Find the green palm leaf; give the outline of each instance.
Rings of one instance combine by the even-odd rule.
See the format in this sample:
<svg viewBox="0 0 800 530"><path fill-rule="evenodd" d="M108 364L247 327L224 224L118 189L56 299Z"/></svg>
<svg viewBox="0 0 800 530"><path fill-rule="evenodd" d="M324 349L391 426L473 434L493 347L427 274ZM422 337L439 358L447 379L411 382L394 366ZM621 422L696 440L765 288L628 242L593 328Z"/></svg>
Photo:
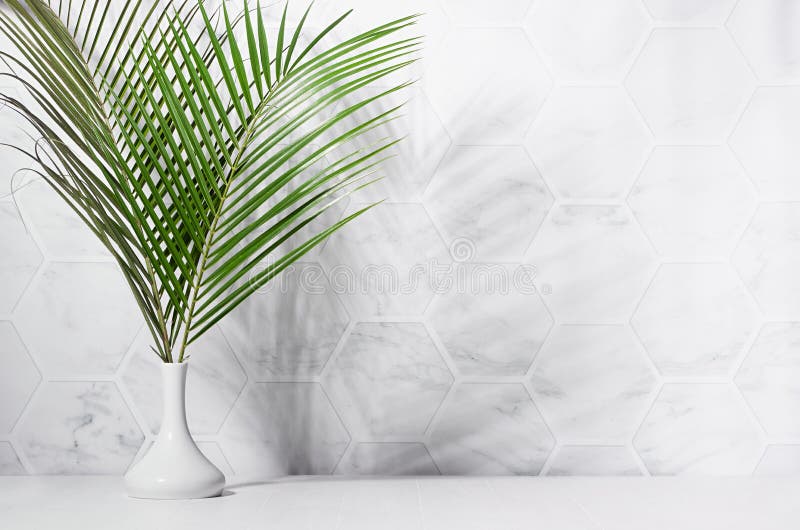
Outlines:
<svg viewBox="0 0 800 530"><path fill-rule="evenodd" d="M8 10L0 10L0 31L17 49L0 53L10 79L26 91L25 102L0 92L0 100L27 121L41 138L34 146L11 146L29 155L34 170L52 186L107 247L120 266L154 339L154 350L166 362L183 362L188 347L245 299L365 210L318 228L324 214L346 196L371 182L396 140L388 138L364 148L358 138L395 118L400 106L385 107L382 102L408 85L400 84L368 97L359 91L412 64L421 40L401 37L402 30L416 23L414 15L394 21L321 49L321 44L348 14L337 19L303 44L308 9L290 32L285 7L276 36L270 43L261 5L244 3L240 14L231 14L226 6L209 13L200 0L126 1L116 13L105 3L83 1L7 0Z"/></svg>

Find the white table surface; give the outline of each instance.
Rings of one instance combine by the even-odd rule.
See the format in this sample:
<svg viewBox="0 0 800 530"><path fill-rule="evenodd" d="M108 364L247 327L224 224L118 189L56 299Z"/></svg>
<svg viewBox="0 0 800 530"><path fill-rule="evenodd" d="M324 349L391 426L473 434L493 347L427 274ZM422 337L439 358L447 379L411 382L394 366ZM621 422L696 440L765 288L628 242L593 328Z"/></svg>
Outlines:
<svg viewBox="0 0 800 530"><path fill-rule="evenodd" d="M120 530L357 529L384 530L406 529L449 530L561 529L654 530L741 530L800 529L800 478L465 478L451 477L425 478L349 479L329 477L294 477L267 483L231 485L222 498L188 501L145 501L126 498L119 477L0 477L0 530L93 530Z"/></svg>

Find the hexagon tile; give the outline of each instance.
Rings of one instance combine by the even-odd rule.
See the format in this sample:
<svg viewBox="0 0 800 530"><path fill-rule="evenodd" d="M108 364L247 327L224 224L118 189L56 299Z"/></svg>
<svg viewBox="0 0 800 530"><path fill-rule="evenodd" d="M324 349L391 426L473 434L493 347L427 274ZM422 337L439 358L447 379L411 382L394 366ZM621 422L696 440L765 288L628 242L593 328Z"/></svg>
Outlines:
<svg viewBox="0 0 800 530"><path fill-rule="evenodd" d="M300 263L285 270L276 280L249 298L219 323L234 350L259 381L285 377L311 377L319 374L339 341L349 321L346 310L332 289L324 272L318 264Z"/></svg>
<svg viewBox="0 0 800 530"><path fill-rule="evenodd" d="M27 185L17 193L24 216L30 222L48 254L52 258L82 258L104 256L110 256L107 250L96 236L56 192L42 179Z"/></svg>
<svg viewBox="0 0 800 530"><path fill-rule="evenodd" d="M735 381L766 431L771 437L800 439L800 406L796 398L800 391L800 323L767 323L760 332L737 375Z"/></svg>
<svg viewBox="0 0 800 530"><path fill-rule="evenodd" d="M750 418L744 404L733 386L728 384L667 384L663 388L634 439L634 445L652 475L688 474L713 475L750 474L758 462L762 452L764 443L757 426Z"/></svg>
<svg viewBox="0 0 800 530"><path fill-rule="evenodd" d="M697 146L675 147L660 146L655 149L630 193L628 201L636 217L660 254L690 260L727 258L735 246L755 208L756 203L754 189L728 150L722 147Z"/></svg>
<svg viewBox="0 0 800 530"><path fill-rule="evenodd" d="M287 474L389 475L484 474L613 475L800 474L800 191L800 0L404 0L400 2L349 0L353 12L320 44L324 47L395 18L424 13L400 38L424 36L418 62L343 100L327 116L410 78L420 83L380 99L358 119L404 103L403 114L353 142L347 152L389 137L404 138L380 170L377 184L341 202L282 247L367 205L385 199L244 302L189 350L188 422L203 452L231 477L243 482ZM121 474L155 437L161 420L159 364L133 298L108 252L46 183L27 170L14 181L25 186L8 196L12 175L28 163L12 150L0 148L0 443L0 474ZM0 142L27 143L24 124L0 104ZM345 11L334 0L320 0L305 26L321 29ZM434 516L461 495L453 489L424 506ZM281 10L267 9L269 33L277 34ZM346 153L336 149L308 171L316 171ZM365 482L356 502L372 502L373 493ZM512 483L500 486L500 497L515 495ZM539 498L536 510L560 510ZM288 16L297 21L304 11L293 5ZM117 0L108 0L112 16L122 9ZM414 501L414 487L397 490ZM579 514L576 526L593 526Z"/></svg>
<svg viewBox="0 0 800 530"><path fill-rule="evenodd" d="M459 25L484 27L491 26L514 26L525 16L533 0L501 0L494 4L488 4L481 0L442 0L443 7L455 24Z"/></svg>
<svg viewBox="0 0 800 530"><path fill-rule="evenodd" d="M36 395L23 416L16 430L19 447L37 474L123 474L137 453L144 437L114 384L105 382L49 382Z"/></svg>
<svg viewBox="0 0 800 530"><path fill-rule="evenodd" d="M543 51L551 68L562 82L569 84L606 84L618 82L625 74L647 35L650 22L646 11L639 0L616 0L612 2L598 2L591 0L537 0L531 10L526 23L529 33L534 41Z"/></svg>
<svg viewBox="0 0 800 530"><path fill-rule="evenodd" d="M670 28L654 30L626 81L626 85L639 109L661 142L688 144L716 144L729 133L754 87L754 77L729 35L722 29L698 29Z"/></svg>
<svg viewBox="0 0 800 530"><path fill-rule="evenodd" d="M4 367L0 373L0 433L6 433L10 432L39 382L41 377L15 330L10 322L0 321L0 363Z"/></svg>
<svg viewBox="0 0 800 530"><path fill-rule="evenodd" d="M9 442L4 442L0 441L0 475L25 475L27 472L22 464L13 448Z"/></svg>
<svg viewBox="0 0 800 530"><path fill-rule="evenodd" d="M796 178L800 170L800 153L796 147L800 141L800 87L761 87L755 93L730 139L730 144L760 191L762 197L769 200L800 200L800 179Z"/></svg>
<svg viewBox="0 0 800 530"><path fill-rule="evenodd" d="M208 441L201 441L195 440L196 444L202 453L221 471L228 481L232 478L235 474L229 463L216 442ZM135 465L148 453L154 442L152 439L147 439L142 446L133 462L132 461L131 467Z"/></svg>
<svg viewBox="0 0 800 530"><path fill-rule="evenodd" d="M400 2L377 2L373 0L349 0L345 8L341 2L331 1L320 2L311 10L322 14L322 26L310 26L322 29L349 9L353 12L332 32L338 37L350 38L354 35L370 30L390 20L394 20L416 13L424 13L407 35L424 35L425 49L420 62L410 66L409 71L401 71L386 77L387 82L406 82L410 78L418 78L427 69L429 60L438 48L449 28L448 18L439 3L428 0L404 0ZM266 14L272 12L275 16L273 26L278 27L281 9L265 9ZM298 20L303 15L304 3L301 8L291 20ZM290 13L295 4L290 4Z"/></svg>
<svg viewBox="0 0 800 530"><path fill-rule="evenodd" d="M551 81L544 66L523 32L517 28L492 29L482 28L456 28L449 33L438 52L433 58L425 76L425 90L455 143L460 144L508 145L520 141L550 89ZM502 92L503 98L497 97Z"/></svg>
<svg viewBox="0 0 800 530"><path fill-rule="evenodd" d="M323 384L354 437L359 440L396 440L404 438L421 437L452 383L453 378L423 325L418 323L360 323L355 326L323 380Z"/></svg>
<svg viewBox="0 0 800 530"><path fill-rule="evenodd" d="M672 376L721 376L727 374L743 353L743 348L758 328L758 312L736 274L727 265L709 264L665 264L658 272L632 319L632 324L661 373Z"/></svg>
<svg viewBox="0 0 800 530"><path fill-rule="evenodd" d="M641 475L642 473L632 452L628 447L620 446L562 446L556 453L550 462L547 475L552 476L632 476Z"/></svg>
<svg viewBox="0 0 800 530"><path fill-rule="evenodd" d="M527 148L546 179L563 198L612 198L624 196L639 171L650 149L651 134L622 88L600 88L568 87L558 89L545 105L526 138Z"/></svg>
<svg viewBox="0 0 800 530"><path fill-rule="evenodd" d="M643 0L646 6L656 21L679 25L708 26L722 24L730 14L736 0Z"/></svg>
<svg viewBox="0 0 800 530"><path fill-rule="evenodd" d="M217 432L245 384L246 376L218 328L214 327L186 350L191 359L187 380L187 419L191 432L198 434L205 434ZM145 418L150 429L154 434L159 432L162 413L162 389L159 369L162 362L150 348L152 339L147 329L143 328L133 345L130 358L126 361L121 373L121 379L133 398L134 404Z"/></svg>
<svg viewBox="0 0 800 530"><path fill-rule="evenodd" d="M800 203L769 203L761 204L740 242L733 256L733 263L747 286L753 294L762 310L771 320L787 320L800 318L800 277L797 273L800 263L800 239L797 235L800 231Z"/></svg>
<svg viewBox="0 0 800 530"><path fill-rule="evenodd" d="M402 202L419 200L441 160L445 155L451 143L449 136L424 93L419 89L412 89L407 92L397 93L395 98L385 96L378 101L385 101L383 111L405 102L401 116L385 125L368 133L357 140L358 146L367 146L376 142L387 136L404 139L390 151L395 156L384 163L380 169L381 180L359 191L357 196L360 200L373 201L387 200L393 202ZM376 96L387 90L386 86L367 89L363 89L358 92L358 98ZM374 110L363 114L368 119L374 116Z"/></svg>
<svg viewBox="0 0 800 530"><path fill-rule="evenodd" d="M800 475L800 445L770 445L767 448L754 474L764 476L778 476L795 477Z"/></svg>
<svg viewBox="0 0 800 530"><path fill-rule="evenodd" d="M32 127L19 117L18 114L3 104L0 108L0 143L5 144L0 146L0 158L3 162L3 167L0 173L0 200L9 197L12 191L20 189L21 185L31 178L35 178L28 169L31 165L31 161L29 157L18 150L10 147L12 145L30 149L34 143L29 136ZM1 87L3 93L21 101L35 109L40 107L28 96L17 88L18 83L5 81L6 86ZM3 36L3 49L7 51L9 46L7 38ZM8 71L5 67L4 72Z"/></svg>
<svg viewBox="0 0 800 530"><path fill-rule="evenodd" d="M515 271L512 267L499 265L463 265L466 278L479 281L483 278L499 278L493 287L470 286L462 290L454 288L436 298L428 311L432 325L462 375L524 375L541 346L553 323L552 318L536 292L523 292L513 286L503 288L500 282L504 279L513 278Z"/></svg>
<svg viewBox="0 0 800 530"><path fill-rule="evenodd" d="M797 83L800 79L800 41L797 37L796 29L800 23L800 9L795 3L782 0L739 0L728 22L728 27L761 80L766 83Z"/></svg>
<svg viewBox="0 0 800 530"><path fill-rule="evenodd" d="M452 262L449 252L422 205L413 203L384 204L369 211L348 225L347 229L334 232L320 257L334 290L348 305L351 315L355 317L382 315L417 315L422 313L432 298L435 291L433 271ZM350 205L347 215L366 205Z"/></svg>
<svg viewBox="0 0 800 530"><path fill-rule="evenodd" d="M17 210L12 202L0 202L0 247L3 251L0 255L0 312L9 313L17 302L42 260L41 254L22 221Z"/></svg>
<svg viewBox="0 0 800 530"><path fill-rule="evenodd" d="M350 199L346 196L338 196L339 201L331 204L319 213L319 215L279 244L274 250L273 254L263 259L250 273L244 281L248 281L261 270L266 267L270 260L274 260L307 242L318 233L326 229L340 220ZM332 154L321 158L306 168L302 173L302 177L290 180L284 188L276 191L270 199L248 215L245 222L248 224L255 223L264 218L272 208L298 187L301 179L311 178L321 172L339 159L341 155ZM290 168L304 162L306 156L322 146L311 144L307 148L297 153L277 169L278 173L288 172ZM326 244L325 240L309 250L303 257L309 260L316 259ZM262 234L263 230L255 230L244 237L240 244L249 244ZM258 182L256 188L250 192L250 196L254 195L268 185L267 179ZM277 144L276 149L286 148L288 144Z"/></svg>
<svg viewBox="0 0 800 530"><path fill-rule="evenodd" d="M465 383L456 388L453 398L446 403L433 429L429 448L439 469L445 474L491 475L496 474L538 474L554 445L554 440L524 387L518 384L499 384Z"/></svg>
<svg viewBox="0 0 800 530"><path fill-rule="evenodd" d="M337 468L336 474L357 475L438 475L439 472L424 444L420 443L358 443L350 455L344 457Z"/></svg>
<svg viewBox="0 0 800 530"><path fill-rule="evenodd" d="M595 326L556 326L535 362L532 379L533 397L548 424L560 441L590 441L600 440L625 442L634 434L656 385L656 379L641 347L628 327L623 325Z"/></svg>
<svg viewBox="0 0 800 530"><path fill-rule="evenodd" d="M116 265L111 263L50 263L20 303L15 314L15 322L20 334L44 373L50 376L71 376L89 374L112 374L141 326L139 311Z"/></svg>
<svg viewBox="0 0 800 530"><path fill-rule="evenodd" d="M224 425L218 441L238 477L243 480L290 474L331 474L348 445L350 438L320 385L315 383L256 383L247 388Z"/></svg>
<svg viewBox="0 0 800 530"><path fill-rule="evenodd" d="M550 288L552 292L545 297L545 302L558 320L569 323L597 323L600 318L602 323L626 322L656 269L654 253L635 221L625 208L613 206L561 206L554 211L541 228L531 247L527 261L537 269L537 282Z"/></svg>
<svg viewBox="0 0 800 530"><path fill-rule="evenodd" d="M210 441L198 441L197 445L201 452L221 471L222 471L228 482L235 474L230 464L221 449L218 443Z"/></svg>
<svg viewBox="0 0 800 530"><path fill-rule="evenodd" d="M433 219L443 228L445 239L451 242L463 237L474 245L473 259L481 261L502 262L514 262L521 258L553 202L551 194L525 151L519 147L493 147L459 146L452 149L444 159L425 194L425 203Z"/></svg>

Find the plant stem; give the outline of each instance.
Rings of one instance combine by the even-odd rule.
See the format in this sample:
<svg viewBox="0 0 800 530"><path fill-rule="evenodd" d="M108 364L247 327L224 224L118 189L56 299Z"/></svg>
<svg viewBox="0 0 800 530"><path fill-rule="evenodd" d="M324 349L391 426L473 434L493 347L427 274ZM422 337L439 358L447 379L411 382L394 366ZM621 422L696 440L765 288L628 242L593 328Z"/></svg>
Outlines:
<svg viewBox="0 0 800 530"><path fill-rule="evenodd" d="M255 131L253 125L257 123L269 100L274 91L269 91L264 98L254 110L251 120L247 127L243 140L239 145L238 152L231 165L231 169L222 194L209 231L206 237L201 255L200 263L195 276L195 281L192 288L190 304L179 352L178 363L183 362L189 334L194 315L195 308L208 259L210 250L221 218L221 214L238 166Z"/></svg>

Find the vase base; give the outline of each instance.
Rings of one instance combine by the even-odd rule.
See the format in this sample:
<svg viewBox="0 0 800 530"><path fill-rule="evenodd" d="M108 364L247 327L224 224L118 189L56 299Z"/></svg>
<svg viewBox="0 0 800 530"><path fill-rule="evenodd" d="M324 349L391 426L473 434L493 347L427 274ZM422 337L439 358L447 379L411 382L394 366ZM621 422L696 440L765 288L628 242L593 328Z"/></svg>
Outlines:
<svg viewBox="0 0 800 530"><path fill-rule="evenodd" d="M199 459L173 458L171 462L165 460L157 453L149 454L136 466L126 474L124 479L128 497L143 499L175 500L196 499L216 497L221 495L225 485L224 475L205 458Z"/></svg>
<svg viewBox="0 0 800 530"><path fill-rule="evenodd" d="M143 462L132 469L124 478L126 490L129 497L141 499L176 500L196 499L216 497L220 497L226 483L223 474L208 461L202 462L203 465L179 465L171 468L166 465L153 466L147 465L154 462L158 463L159 459L153 459Z"/></svg>

